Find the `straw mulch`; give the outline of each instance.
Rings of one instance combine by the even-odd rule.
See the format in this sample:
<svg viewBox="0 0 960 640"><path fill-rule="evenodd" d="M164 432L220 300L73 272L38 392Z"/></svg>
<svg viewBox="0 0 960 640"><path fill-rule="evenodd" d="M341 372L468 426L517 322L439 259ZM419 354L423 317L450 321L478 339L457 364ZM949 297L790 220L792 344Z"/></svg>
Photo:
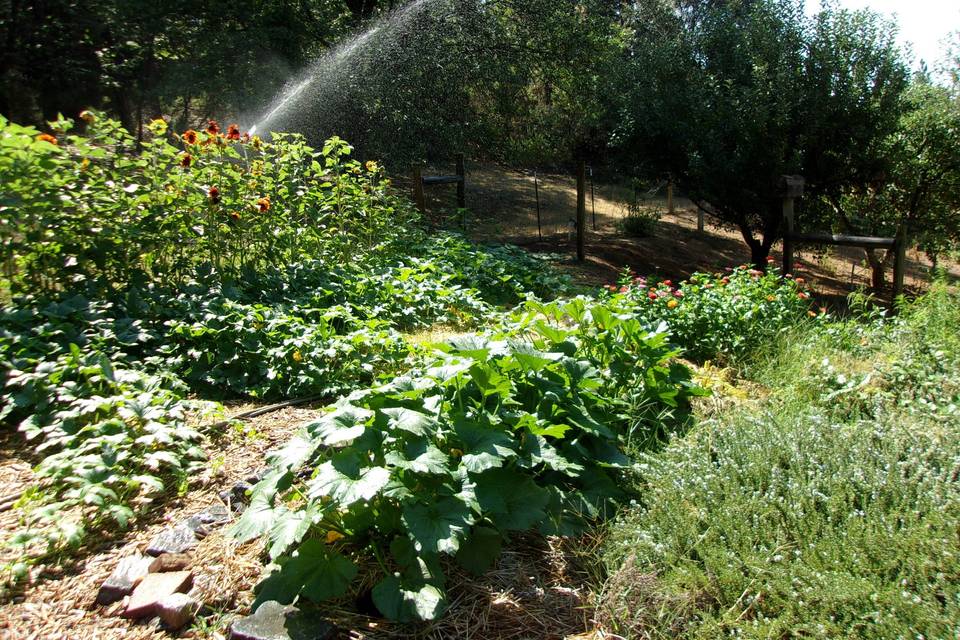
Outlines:
<svg viewBox="0 0 960 640"><path fill-rule="evenodd" d="M78 560L55 565L33 567L28 584L19 586L0 603L0 637L11 640L92 640L170 638L170 634L157 628L156 624L131 622L121 617L122 603L103 608L95 605L96 592L121 558L142 548L162 529L219 502L218 493L263 467L266 452L283 444L300 425L320 415L318 408L287 408L255 419L236 429L231 427L207 451L212 464L185 496L169 501L144 518L130 530L111 537L109 532L76 555ZM197 595L212 611L208 623L182 633L180 637L220 638L234 611L245 612L252 601L252 587L260 579L262 544L255 543L239 547L225 535L224 526L202 539L193 553ZM0 493L7 495L20 491L32 481L29 451L21 439L15 434L0 441ZM5 535L17 529L19 515L14 509L0 514L0 529ZM13 560L8 550L0 550L0 565ZM250 406L233 406L228 412L233 415L249 410Z"/></svg>

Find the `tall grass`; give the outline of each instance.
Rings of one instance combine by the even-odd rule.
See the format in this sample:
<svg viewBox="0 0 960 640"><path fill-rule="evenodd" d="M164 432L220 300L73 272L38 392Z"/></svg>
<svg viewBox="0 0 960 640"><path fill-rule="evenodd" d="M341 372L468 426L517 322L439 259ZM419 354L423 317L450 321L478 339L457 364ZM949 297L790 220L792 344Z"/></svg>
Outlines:
<svg viewBox="0 0 960 640"><path fill-rule="evenodd" d="M605 558L611 574L600 609L608 629L635 638L795 637L954 638L960 629L960 342L960 300L941 285L894 320L875 316L805 328L781 343L780 349L752 367L752 374L771 391L765 401L709 422L659 456L645 458L638 480L643 503L613 527Z"/></svg>

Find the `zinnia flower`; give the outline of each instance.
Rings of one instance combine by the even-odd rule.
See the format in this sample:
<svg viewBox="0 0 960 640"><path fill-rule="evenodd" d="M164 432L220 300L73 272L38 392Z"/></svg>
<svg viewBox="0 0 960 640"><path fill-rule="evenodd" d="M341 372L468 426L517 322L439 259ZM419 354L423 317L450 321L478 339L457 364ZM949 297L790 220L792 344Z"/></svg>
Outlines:
<svg viewBox="0 0 960 640"><path fill-rule="evenodd" d="M648 294L648 298L651 300L656 300L658 297L656 293L652 292Z"/></svg>
<svg viewBox="0 0 960 640"><path fill-rule="evenodd" d="M198 133L194 130L191 129L186 131L182 134L182 138L185 143L189 145L193 145L197 144L198 138Z"/></svg>
<svg viewBox="0 0 960 640"><path fill-rule="evenodd" d="M625 286L621 286L619 290L620 293L626 293L629 291L629 287Z"/></svg>
<svg viewBox="0 0 960 640"><path fill-rule="evenodd" d="M210 135L213 136L219 133L220 129L218 123L214 120L209 120L206 128L206 132Z"/></svg>
<svg viewBox="0 0 960 640"><path fill-rule="evenodd" d="M58 145L57 139L53 136L49 134L43 133L45 134L39 134L36 138L37 141L43 141L53 145Z"/></svg>
<svg viewBox="0 0 960 640"><path fill-rule="evenodd" d="M257 201L257 203L260 213L268 213L271 207L271 202L269 196L265 196Z"/></svg>
<svg viewBox="0 0 960 640"><path fill-rule="evenodd" d="M219 204L221 200L221 196L220 191L215 185L208 190L208 197L212 204Z"/></svg>
<svg viewBox="0 0 960 640"><path fill-rule="evenodd" d="M226 138L233 141L239 141L241 136L238 124L232 124L228 126Z"/></svg>
<svg viewBox="0 0 960 640"><path fill-rule="evenodd" d="M672 299L667 302L667 306L669 309L673 309L677 307L679 303L676 299Z"/></svg>
<svg viewBox="0 0 960 640"><path fill-rule="evenodd" d="M797 277L796 276L795 281L797 284L801 284L805 283L805 279L801 277Z"/></svg>

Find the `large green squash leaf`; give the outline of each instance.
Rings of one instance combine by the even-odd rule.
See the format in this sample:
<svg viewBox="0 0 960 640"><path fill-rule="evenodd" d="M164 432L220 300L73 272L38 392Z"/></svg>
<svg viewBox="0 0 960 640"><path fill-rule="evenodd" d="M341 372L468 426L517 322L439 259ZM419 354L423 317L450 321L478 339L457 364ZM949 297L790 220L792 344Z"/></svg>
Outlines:
<svg viewBox="0 0 960 640"><path fill-rule="evenodd" d="M279 561L280 569L272 573L256 587L257 597L253 608L266 601L273 600L285 604L292 603L298 594L316 602L341 596L346 592L357 573L357 569L353 562L336 551L327 547L319 540L311 539L302 544L294 556L284 558Z"/></svg>

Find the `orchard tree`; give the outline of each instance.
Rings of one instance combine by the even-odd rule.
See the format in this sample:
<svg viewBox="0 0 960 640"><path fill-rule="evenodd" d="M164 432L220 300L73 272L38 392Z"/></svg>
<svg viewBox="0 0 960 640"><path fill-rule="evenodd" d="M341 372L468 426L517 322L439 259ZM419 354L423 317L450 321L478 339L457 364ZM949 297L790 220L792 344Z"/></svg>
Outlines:
<svg viewBox="0 0 960 640"><path fill-rule="evenodd" d="M751 250L752 261L761 266L781 234L781 177L791 173L805 176L811 196L840 193L873 177L885 167L882 143L897 127L901 110L900 97L908 82L907 70L894 43L895 29L873 13L844 11L828 7L812 18L806 16L802 0L641 0L634 4L633 36L625 52L631 75L616 142L633 163L649 172L668 173L700 208L722 223L738 229Z"/></svg>
<svg viewBox="0 0 960 640"><path fill-rule="evenodd" d="M960 101L948 88L931 84L928 79L921 77L915 80L905 96L906 113L901 117L899 130L884 142L884 153L891 163L889 171L864 187L850 189L840 195L829 198L829 204L845 229L851 232L894 236L902 233L921 247L934 262L943 253L960 247ZM868 261L871 266L874 288L882 286L885 269L892 259L892 251L867 250Z"/></svg>

